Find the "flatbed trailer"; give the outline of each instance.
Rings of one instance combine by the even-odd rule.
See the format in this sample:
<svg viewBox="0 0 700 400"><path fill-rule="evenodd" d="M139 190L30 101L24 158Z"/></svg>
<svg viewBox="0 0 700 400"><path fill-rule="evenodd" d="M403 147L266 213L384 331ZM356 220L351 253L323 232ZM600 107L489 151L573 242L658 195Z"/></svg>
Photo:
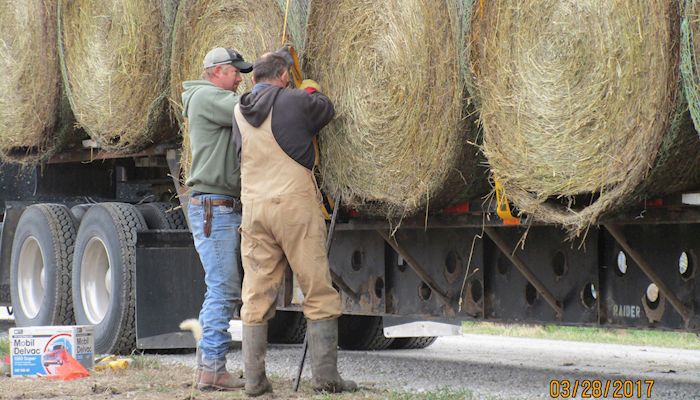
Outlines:
<svg viewBox="0 0 700 400"><path fill-rule="evenodd" d="M351 349L418 348L429 345L438 331L419 321L433 320L459 322L464 320L660 329L700 332L696 310L700 300L696 279L700 246L700 211L696 194L682 194L651 200L609 218L572 241L562 229L523 218L518 225L506 224L495 213L495 204L479 199L427 215L404 219L398 225L352 213L340 216L333 239L330 261L342 299L344 315L340 322L340 346ZM180 321L197 316L204 294L203 272L182 212L187 204L187 189L181 186L178 143L156 145L139 153L125 156L90 148L59 154L43 165L26 169L4 165L0 171L2 234L0 238L0 305L13 306L18 326L68 323L95 324L97 352L128 352L134 349L170 349L194 346L191 336L178 330ZM271 323L271 341L296 342L303 340L304 324L300 306L301 294L289 270L277 298L278 316ZM411 321L409 331L393 328Z"/></svg>

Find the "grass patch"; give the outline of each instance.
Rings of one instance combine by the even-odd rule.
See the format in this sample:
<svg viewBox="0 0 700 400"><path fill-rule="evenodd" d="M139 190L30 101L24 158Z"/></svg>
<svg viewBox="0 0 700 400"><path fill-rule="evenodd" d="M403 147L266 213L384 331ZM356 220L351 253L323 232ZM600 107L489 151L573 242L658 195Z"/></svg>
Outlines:
<svg viewBox="0 0 700 400"><path fill-rule="evenodd" d="M462 325L462 333L535 338L584 342L636 345L700 350L700 341L696 333L633 329L619 329L592 327L581 327L550 325L534 325L504 324L485 322L464 321Z"/></svg>
<svg viewBox="0 0 700 400"><path fill-rule="evenodd" d="M351 400L362 399L404 400L473 400L484 397L478 397L469 390L459 389L442 388L437 390L413 393L394 390L387 391L383 390L364 389L353 393L331 394L318 394L313 397L314 400L353 399Z"/></svg>
<svg viewBox="0 0 700 400"><path fill-rule="evenodd" d="M466 400L478 399L470 390L460 390L445 388L439 390L418 393L396 392L391 392L388 398L391 400L453 400L459 399Z"/></svg>
<svg viewBox="0 0 700 400"><path fill-rule="evenodd" d="M129 366L129 368L141 370L146 369L159 369L162 367L162 363L158 360L154 358L139 354L133 354L129 356L133 361Z"/></svg>
<svg viewBox="0 0 700 400"><path fill-rule="evenodd" d="M4 357L9 355L10 353L10 343L8 338L0 338L0 357Z"/></svg>
<svg viewBox="0 0 700 400"><path fill-rule="evenodd" d="M129 398L153 400L191 399L202 400L243 400L248 398L242 391L226 392L202 392L193 387L194 369L177 363L169 364L164 362L160 368L137 369L132 367L122 370L110 370L94 372L88 377L60 383L51 380L37 379L0 379L0 394L10 393L17 398L34 399L65 398L87 400L103 400L107 398ZM360 391L352 393L332 394L320 394L314 393L310 380L303 380L298 392L293 392L291 380L272 375L268 376L272 383L274 394L263 398L299 400L313 399L318 400L417 400L421 399L436 400L471 400L482 399L469 391L444 388L421 393L407 393L401 390L379 388L371 384L362 384ZM498 397L486 397L486 399L494 400ZM136 358L150 357L137 355Z"/></svg>

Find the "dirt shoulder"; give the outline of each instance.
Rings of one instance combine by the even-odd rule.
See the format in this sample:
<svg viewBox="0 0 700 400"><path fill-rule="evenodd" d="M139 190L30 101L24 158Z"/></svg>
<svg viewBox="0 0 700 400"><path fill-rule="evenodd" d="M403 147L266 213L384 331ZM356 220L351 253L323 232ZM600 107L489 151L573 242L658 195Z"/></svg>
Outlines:
<svg viewBox="0 0 700 400"><path fill-rule="evenodd" d="M16 400L33 399L158 399L243 399L247 397L241 392L204 392L193 389L194 371L189 367L173 364L139 369L93 372L90 377L65 382L34 378L0 378L0 398ZM260 399L307 399L317 396L310 387L309 382L303 382L299 392L292 392L290 381L273 377L274 394ZM367 388L359 392L341 398L366 399L377 399L390 397L386 391Z"/></svg>

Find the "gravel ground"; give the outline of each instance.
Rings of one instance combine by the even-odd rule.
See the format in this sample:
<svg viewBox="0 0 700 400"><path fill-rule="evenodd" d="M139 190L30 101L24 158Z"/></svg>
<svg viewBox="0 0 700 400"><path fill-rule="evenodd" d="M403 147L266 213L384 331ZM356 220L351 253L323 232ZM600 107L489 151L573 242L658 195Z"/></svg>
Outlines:
<svg viewBox="0 0 700 400"><path fill-rule="evenodd" d="M393 350L373 352L340 351L339 364L343 376L365 384L411 392L431 391L440 388L465 389L474 393L476 398L493 399L522 399L551 398L549 391L550 379L580 380L587 379L614 380L654 380L651 399L700 399L700 351L618 345L598 344L475 335L458 336L441 338L425 350ZM290 380L295 373L301 346L271 345L267 359L268 372ZM194 367L194 355L155 355L164 362L177 362ZM233 350L229 357L231 367L238 368L241 364L240 350ZM304 372L304 377L311 378L308 366ZM642 398L647 398L644 391Z"/></svg>
<svg viewBox="0 0 700 400"><path fill-rule="evenodd" d="M523 399L550 398L550 381L554 379L571 381L587 379L612 380L654 380L651 398L675 400L700 399L700 351L640 346L600 344L480 335L464 335L439 338L432 346L422 350L390 350L373 352L339 351L339 367L344 377L358 381L363 385L412 392L422 392L445 388L470 391L478 399ZM301 350L301 345L270 345L267 358L267 370L287 382L295 375ZM176 363L194 367L194 354L175 355L147 355L166 363ZM6 336L9 328L13 326L13 321L7 319L3 307L0 311L0 337ZM229 354L230 368L240 368L242 363L240 349L236 348ZM305 379L311 379L308 363L303 375ZM639 398L647 398L645 393Z"/></svg>

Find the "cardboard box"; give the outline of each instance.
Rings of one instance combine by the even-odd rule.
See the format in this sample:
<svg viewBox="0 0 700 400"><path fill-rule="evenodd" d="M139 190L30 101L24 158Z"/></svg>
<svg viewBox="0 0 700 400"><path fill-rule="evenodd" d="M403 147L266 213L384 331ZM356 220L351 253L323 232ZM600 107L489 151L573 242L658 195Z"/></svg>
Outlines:
<svg viewBox="0 0 700 400"><path fill-rule="evenodd" d="M62 365L61 353L64 350L79 362L87 369L92 369L94 362L94 331L92 326L41 326L37 327L11 328L9 332L11 368L12 377L21 376L40 376L51 375L56 372L56 368Z"/></svg>

